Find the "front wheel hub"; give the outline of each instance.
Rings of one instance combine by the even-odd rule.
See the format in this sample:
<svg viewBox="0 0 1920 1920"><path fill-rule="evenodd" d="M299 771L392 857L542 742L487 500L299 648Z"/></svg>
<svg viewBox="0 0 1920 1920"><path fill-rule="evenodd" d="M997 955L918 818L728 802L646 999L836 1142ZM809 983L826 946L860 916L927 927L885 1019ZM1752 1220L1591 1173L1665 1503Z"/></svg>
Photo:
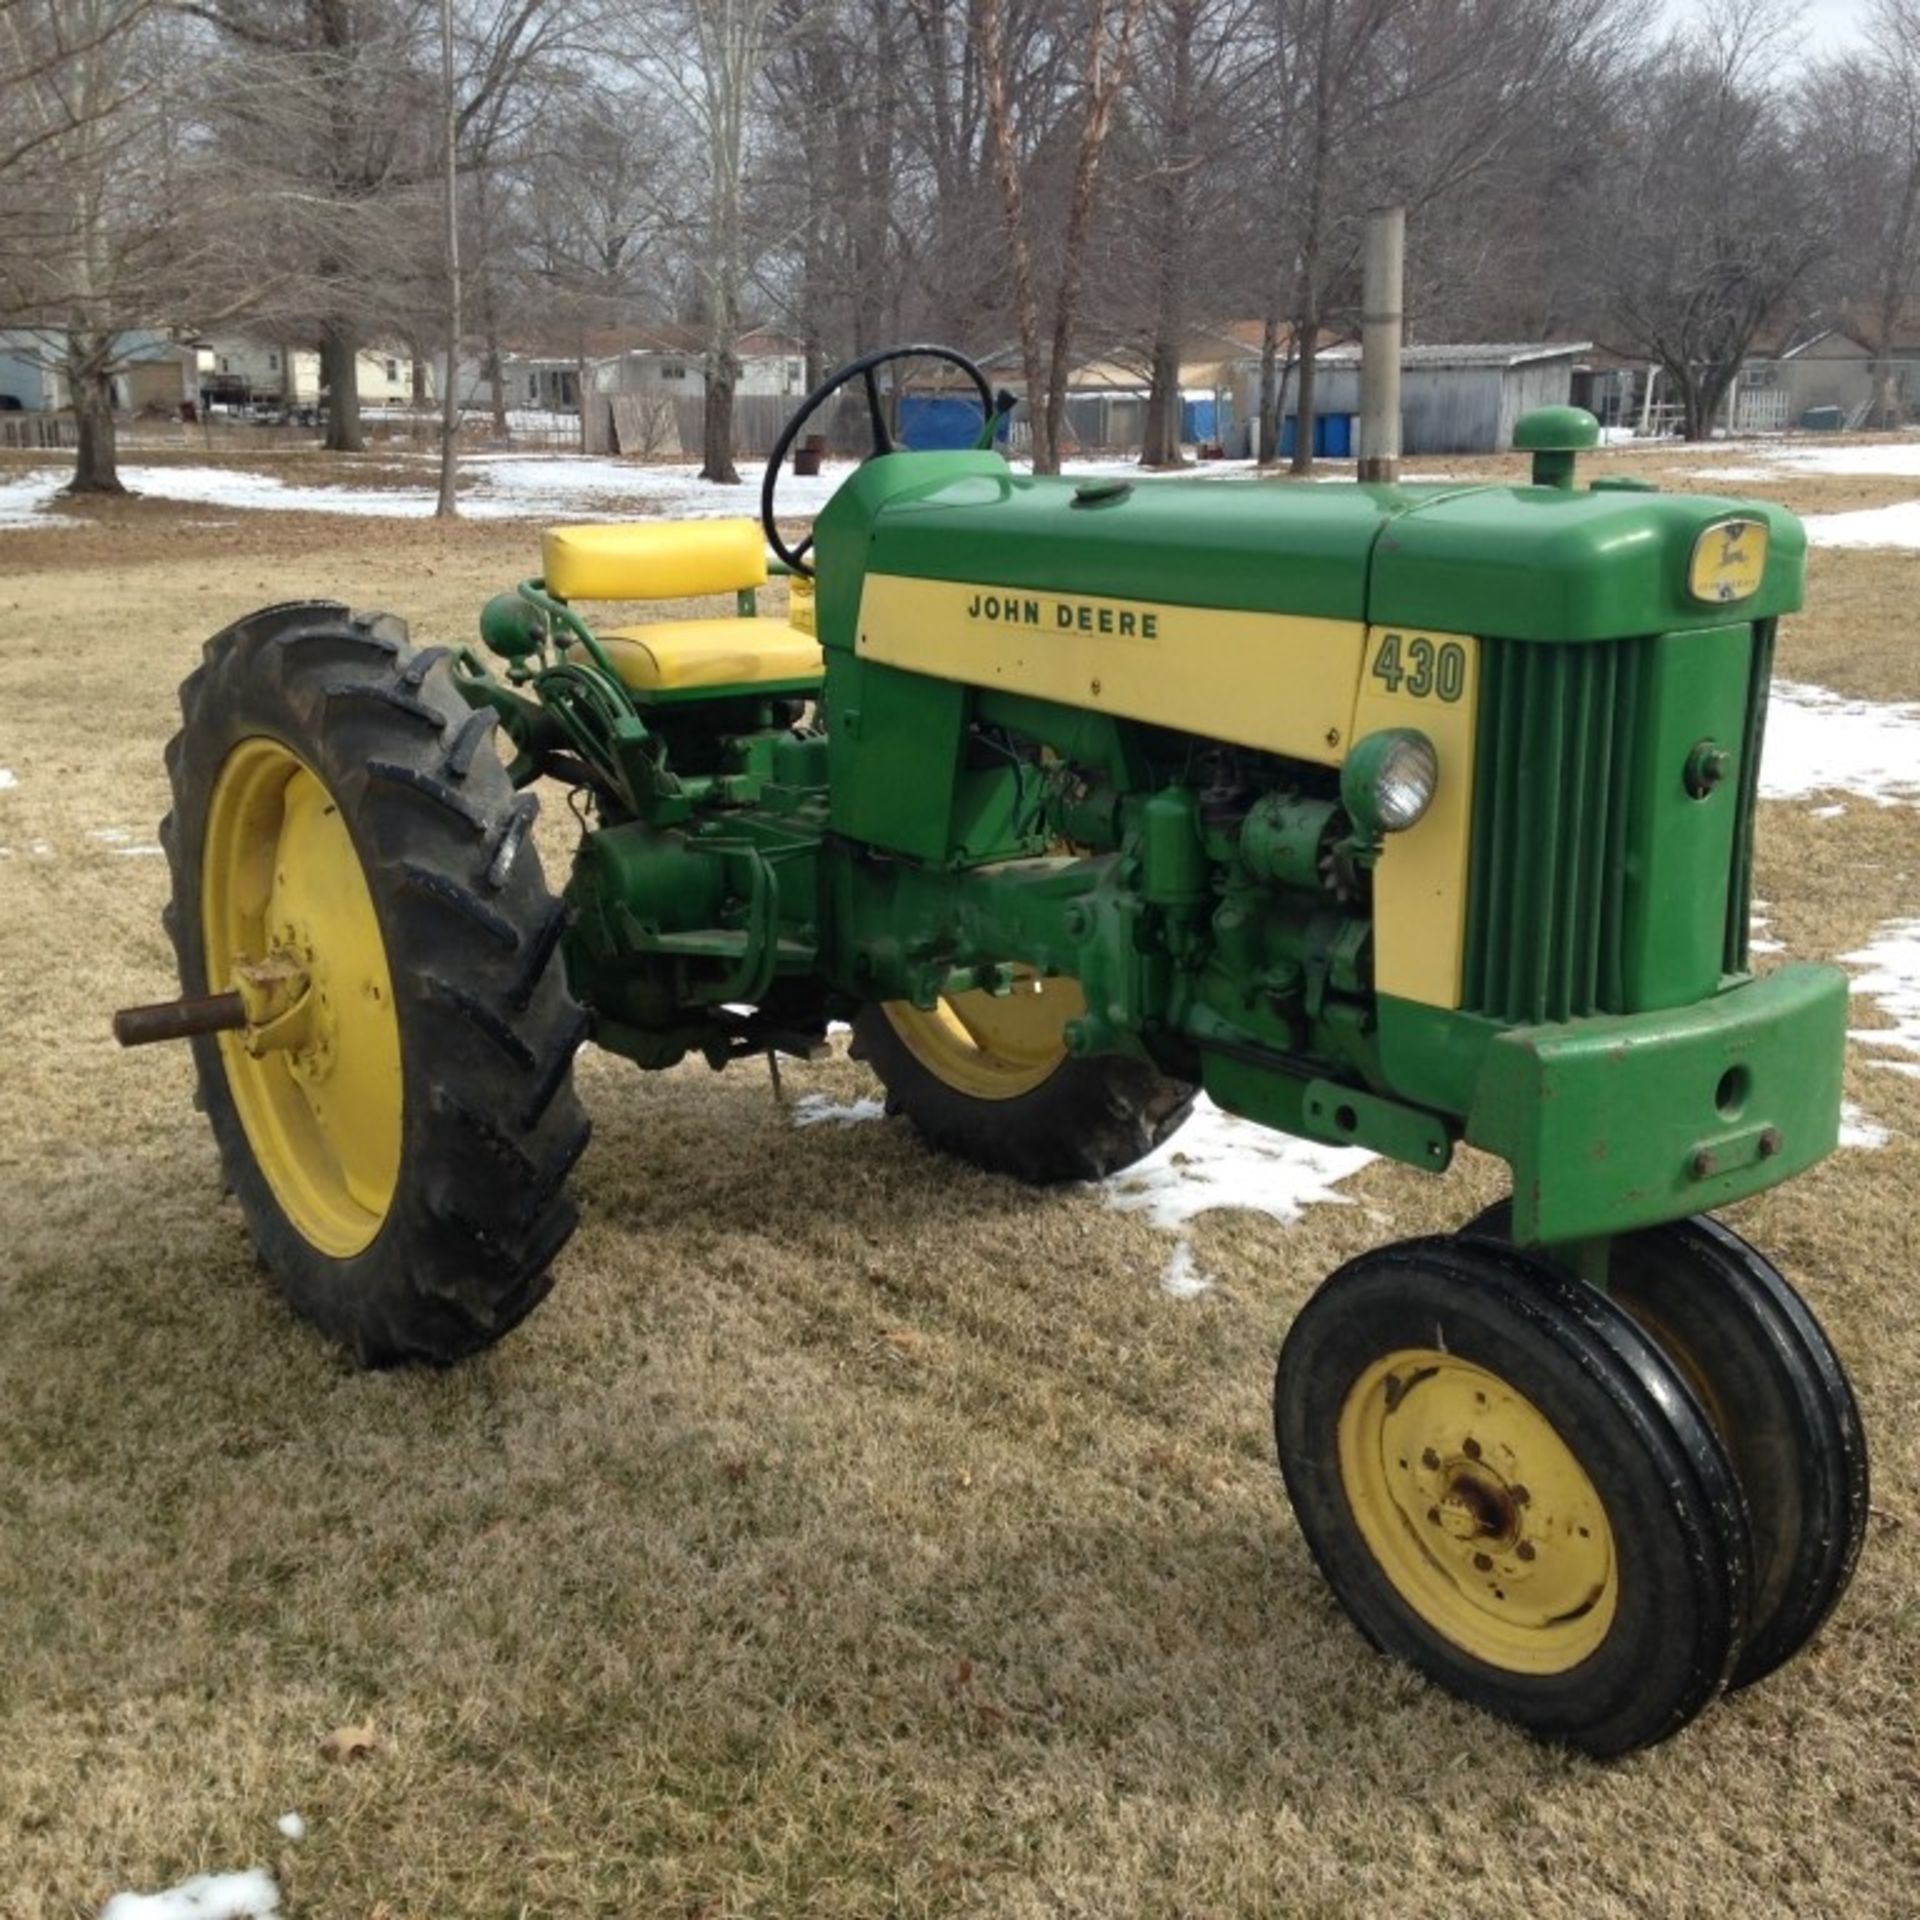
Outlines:
<svg viewBox="0 0 1920 1920"><path fill-rule="evenodd" d="M1617 1606L1618 1584L1612 1533L1600 1495L1566 1443L1534 1404L1492 1373L1435 1349L1408 1349L1378 1358L1352 1385L1339 1419L1340 1474L1355 1521L1389 1580L1425 1620L1469 1653L1513 1672L1556 1673L1578 1665L1604 1642Z"/></svg>

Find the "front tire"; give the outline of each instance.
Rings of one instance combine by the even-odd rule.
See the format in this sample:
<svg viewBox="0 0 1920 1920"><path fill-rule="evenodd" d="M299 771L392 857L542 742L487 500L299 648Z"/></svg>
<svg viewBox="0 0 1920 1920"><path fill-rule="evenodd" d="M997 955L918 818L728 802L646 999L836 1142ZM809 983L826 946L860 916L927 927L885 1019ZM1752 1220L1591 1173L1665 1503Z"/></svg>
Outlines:
<svg viewBox="0 0 1920 1920"><path fill-rule="evenodd" d="M1608 1757L1655 1742L1681 1728L1722 1686L1742 1647L1749 1579L1746 1525L1732 1471L1710 1426L1663 1356L1625 1314L1558 1268L1490 1243L1434 1238L1377 1249L1339 1268L1301 1312L1283 1345L1275 1387L1275 1423L1282 1469L1305 1539L1335 1592L1370 1639L1464 1699L1545 1738Z"/></svg>
<svg viewBox="0 0 1920 1920"><path fill-rule="evenodd" d="M1142 1061L1114 1055L1076 1057L1065 1047L1064 1026L1086 1010L1078 982L1066 977L1024 975L1005 996L980 990L944 997L929 1011L903 1001L868 1004L855 1018L852 1053L870 1066L885 1086L888 1113L904 1115L929 1144L980 1167L1040 1185L1105 1178L1148 1155L1175 1132L1191 1112L1196 1090Z"/></svg>
<svg viewBox="0 0 1920 1920"><path fill-rule="evenodd" d="M174 883L167 918L186 995L221 993L270 956L298 968L308 994L294 1041L256 1053L239 1032L194 1040L200 1091L226 1173L262 1257L290 1306L367 1363L450 1362L494 1342L550 1290L552 1263L577 1223L564 1183L588 1136L570 1072L586 1020L568 997L556 958L565 912L548 892L528 835L537 802L514 793L490 741L493 715L469 709L449 680L442 649L410 650L402 623L321 602L258 611L215 637L180 693L184 725L166 750L174 807L161 829Z"/></svg>
<svg viewBox="0 0 1920 1920"><path fill-rule="evenodd" d="M1708 1216L1695 1216L1615 1238L1609 1253L1608 1294L1662 1347L1700 1402L1730 1458L1747 1510L1753 1549L1753 1597L1747 1644L1728 1681L1730 1689L1750 1685L1777 1670L1812 1639L1848 1587L1863 1544L1869 1512L1869 1472L1863 1425L1842 1364L1815 1315L1776 1267L1734 1231ZM1503 1240L1510 1234L1510 1209L1504 1202L1476 1217L1463 1232Z"/></svg>

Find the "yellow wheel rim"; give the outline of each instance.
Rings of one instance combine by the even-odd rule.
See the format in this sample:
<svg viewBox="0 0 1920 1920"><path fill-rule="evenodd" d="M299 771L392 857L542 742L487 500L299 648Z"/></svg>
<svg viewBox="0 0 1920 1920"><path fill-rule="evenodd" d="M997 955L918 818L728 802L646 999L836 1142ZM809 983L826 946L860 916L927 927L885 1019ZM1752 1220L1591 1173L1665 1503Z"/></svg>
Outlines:
<svg viewBox="0 0 1920 1920"><path fill-rule="evenodd" d="M1613 1536L1601 1498L1572 1450L1534 1404L1490 1372L1434 1349L1406 1349L1387 1354L1362 1373L1343 1403L1336 1434L1345 1497L1366 1545L1403 1600L1434 1630L1477 1659L1512 1673L1564 1673L1591 1655L1608 1636L1618 1604L1618 1575Z"/></svg>
<svg viewBox="0 0 1920 1920"><path fill-rule="evenodd" d="M914 1057L943 1083L973 1098L1008 1101L1035 1090L1056 1072L1069 1055L1062 1033L1067 1022L1085 1013L1086 1002L1078 981L1068 977L1022 974L1005 996L979 990L943 997L932 1010L922 1011L906 1001L885 1002L883 1013Z"/></svg>
<svg viewBox="0 0 1920 1920"><path fill-rule="evenodd" d="M286 1217L308 1242L331 1258L350 1258L372 1242L391 1208L400 1173L403 1086L398 1026L385 947L362 865L337 804L312 768L278 741L254 737L235 746L219 770L210 803L202 855L202 912L208 992L232 988L236 967L277 954L293 957L308 975L311 1015L303 1045L254 1057L240 1032L218 1036L228 1083L253 1156Z"/></svg>

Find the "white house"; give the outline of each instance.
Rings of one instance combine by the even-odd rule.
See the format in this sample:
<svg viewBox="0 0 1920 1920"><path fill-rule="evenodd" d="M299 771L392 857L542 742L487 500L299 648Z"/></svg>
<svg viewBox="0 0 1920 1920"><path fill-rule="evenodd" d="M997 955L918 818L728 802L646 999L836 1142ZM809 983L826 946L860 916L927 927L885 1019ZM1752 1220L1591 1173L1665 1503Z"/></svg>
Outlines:
<svg viewBox="0 0 1920 1920"><path fill-rule="evenodd" d="M193 350L181 347L163 333L151 329L126 331L114 339L113 405L123 411L152 407L173 413L182 403L198 398ZM65 367L66 335L59 329L0 329L0 409L40 412L61 411L72 404Z"/></svg>
<svg viewBox="0 0 1920 1920"><path fill-rule="evenodd" d="M318 407L322 393L321 360L318 348L238 334L208 336L198 343L199 379L203 398L210 407L297 409ZM413 398L414 363L410 355L397 348L373 346L361 349L357 364L357 384L362 405L405 405Z"/></svg>

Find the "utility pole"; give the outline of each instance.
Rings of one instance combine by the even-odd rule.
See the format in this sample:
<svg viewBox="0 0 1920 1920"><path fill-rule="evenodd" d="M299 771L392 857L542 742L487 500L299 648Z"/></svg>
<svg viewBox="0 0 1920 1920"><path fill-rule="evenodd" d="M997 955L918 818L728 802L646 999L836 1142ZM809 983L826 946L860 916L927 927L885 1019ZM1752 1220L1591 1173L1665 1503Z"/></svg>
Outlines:
<svg viewBox="0 0 1920 1920"><path fill-rule="evenodd" d="M1401 365L1405 207L1393 207L1368 214L1363 268L1360 444L1358 450L1358 480L1393 484L1399 478L1401 458Z"/></svg>
<svg viewBox="0 0 1920 1920"><path fill-rule="evenodd" d="M436 518L458 518L456 445L460 411L457 393L459 348L462 331L461 279L459 250L457 124L454 78L452 0L440 0L441 54L444 122L445 264L447 279L447 331L442 402L441 457Z"/></svg>

